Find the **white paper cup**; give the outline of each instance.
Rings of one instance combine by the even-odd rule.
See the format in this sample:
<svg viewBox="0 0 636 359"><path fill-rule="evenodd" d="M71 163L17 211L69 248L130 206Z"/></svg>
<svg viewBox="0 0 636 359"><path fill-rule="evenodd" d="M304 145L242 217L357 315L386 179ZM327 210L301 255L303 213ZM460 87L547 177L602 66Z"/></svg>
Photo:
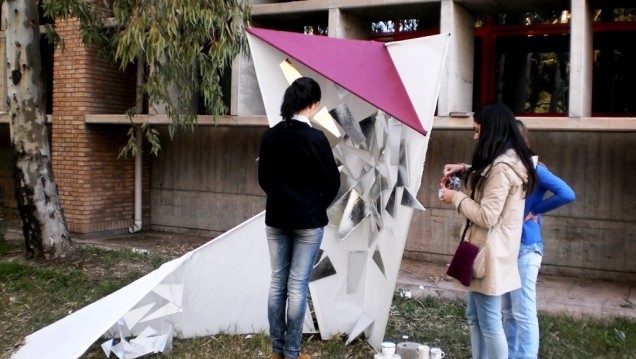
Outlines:
<svg viewBox="0 0 636 359"><path fill-rule="evenodd" d="M445 354L440 348L431 348L430 351L430 359L440 359L444 358Z"/></svg>
<svg viewBox="0 0 636 359"><path fill-rule="evenodd" d="M388 341L384 341L382 344L382 351L383 355L387 358L392 358L396 351L396 345L394 342Z"/></svg>

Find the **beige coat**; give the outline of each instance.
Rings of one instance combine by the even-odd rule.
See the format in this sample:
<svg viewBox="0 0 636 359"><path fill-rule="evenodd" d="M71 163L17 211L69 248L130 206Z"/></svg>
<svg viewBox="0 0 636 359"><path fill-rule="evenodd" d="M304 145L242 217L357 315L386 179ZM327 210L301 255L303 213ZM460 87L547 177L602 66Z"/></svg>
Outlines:
<svg viewBox="0 0 636 359"><path fill-rule="evenodd" d="M525 191L524 184L527 180L527 173L526 169L514 150L510 150L496 159L491 167L483 172L486 176L478 187L473 201L467 193L459 192L453 196L453 204L462 215L473 223L466 233L466 239L482 249L488 241L488 246L484 249L486 268L485 275L482 279L473 278L469 290L493 296L503 294L521 287L517 261L519 251L522 228L525 199ZM464 232L463 227L460 234Z"/></svg>

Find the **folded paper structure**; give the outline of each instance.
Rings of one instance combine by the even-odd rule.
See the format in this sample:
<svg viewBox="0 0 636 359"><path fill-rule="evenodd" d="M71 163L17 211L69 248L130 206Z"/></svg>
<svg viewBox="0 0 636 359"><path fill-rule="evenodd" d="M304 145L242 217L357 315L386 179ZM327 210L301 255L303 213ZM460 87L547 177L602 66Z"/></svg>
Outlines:
<svg viewBox="0 0 636 359"><path fill-rule="evenodd" d="M311 310L307 311L304 332L320 332L322 339L348 332L350 341L362 334L376 348L380 347L384 334L413 210L424 210L416 198L420 185L429 137L449 39L448 34L390 43L347 40L261 29L248 29L248 37L252 57L270 126L280 121L279 111L282 95L290 82L299 76L313 77L323 89L321 105L325 107L313 121L313 126L326 132L340 166L342 183L338 196L329 210L330 225L326 227L322 245L310 283ZM149 353L169 351L173 336L185 338L223 333L253 333L267 330L267 299L270 269L263 212L206 244L172 261L125 287L28 336L13 358L78 358L101 336L110 337L101 344L106 355L114 354L119 358L135 358Z"/></svg>

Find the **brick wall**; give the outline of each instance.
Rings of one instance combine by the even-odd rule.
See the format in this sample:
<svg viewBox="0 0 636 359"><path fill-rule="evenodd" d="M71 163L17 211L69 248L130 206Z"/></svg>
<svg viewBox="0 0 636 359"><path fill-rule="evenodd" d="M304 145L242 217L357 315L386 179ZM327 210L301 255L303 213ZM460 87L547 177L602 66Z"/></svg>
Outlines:
<svg viewBox="0 0 636 359"><path fill-rule="evenodd" d="M124 71L98 58L95 49L84 47L81 42L77 20L56 23L58 32L65 42L65 49L56 48L54 63L52 133L52 158L54 170L70 231L82 234L105 231L124 231L133 222L134 200L134 159L118 159L118 151L127 141L128 126L114 125L87 125L84 120L84 114L122 114L135 103L135 67ZM149 189L148 160L144 160L144 188Z"/></svg>

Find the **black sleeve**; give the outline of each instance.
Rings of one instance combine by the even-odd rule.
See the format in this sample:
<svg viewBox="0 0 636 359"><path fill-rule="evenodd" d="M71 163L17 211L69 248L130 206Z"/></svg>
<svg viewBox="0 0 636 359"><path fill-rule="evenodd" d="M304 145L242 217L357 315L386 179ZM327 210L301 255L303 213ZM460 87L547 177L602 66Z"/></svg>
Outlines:
<svg viewBox="0 0 636 359"><path fill-rule="evenodd" d="M321 139L318 146L319 154L320 168L322 172L322 177L323 179L321 187L325 207L327 207L331 204L338 192L340 185L340 174L334 157L333 152L327 139L323 133L321 133Z"/></svg>
<svg viewBox="0 0 636 359"><path fill-rule="evenodd" d="M258 181L259 185L266 194L271 187L271 179L269 175L272 172L268 170L269 166L269 155L267 151L267 144L268 138L265 134L261 140L258 164Z"/></svg>

